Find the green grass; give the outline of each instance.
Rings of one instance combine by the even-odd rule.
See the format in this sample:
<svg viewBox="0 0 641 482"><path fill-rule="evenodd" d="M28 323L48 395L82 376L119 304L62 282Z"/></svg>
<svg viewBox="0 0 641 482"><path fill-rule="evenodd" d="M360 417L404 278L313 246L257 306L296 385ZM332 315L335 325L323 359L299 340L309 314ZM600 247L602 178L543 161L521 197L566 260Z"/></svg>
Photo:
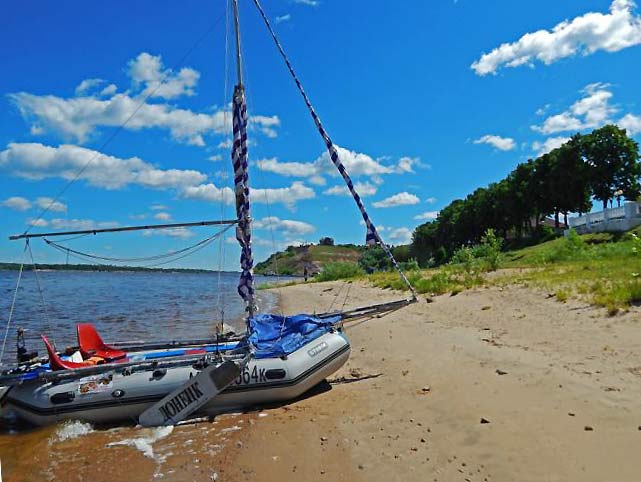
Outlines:
<svg viewBox="0 0 641 482"><path fill-rule="evenodd" d="M356 264L348 262L332 262L325 264L323 271L317 275L313 280L317 282L332 281L342 279L347 279L356 278L364 275L364 271Z"/></svg>
<svg viewBox="0 0 641 482"><path fill-rule="evenodd" d="M541 244L503 253L501 257L500 266L504 270L492 276L487 275L488 268L481 262L462 262L433 269L412 271L406 274L418 292L435 295L447 293L456 294L462 290L480 286L500 286L519 285L545 290L553 294L558 301L564 303L574 298L582 299L596 306L604 307L611 315L641 303L641 226L627 233L602 233L556 239ZM381 288L403 290L408 289L395 271L371 274L367 278L373 285Z"/></svg>

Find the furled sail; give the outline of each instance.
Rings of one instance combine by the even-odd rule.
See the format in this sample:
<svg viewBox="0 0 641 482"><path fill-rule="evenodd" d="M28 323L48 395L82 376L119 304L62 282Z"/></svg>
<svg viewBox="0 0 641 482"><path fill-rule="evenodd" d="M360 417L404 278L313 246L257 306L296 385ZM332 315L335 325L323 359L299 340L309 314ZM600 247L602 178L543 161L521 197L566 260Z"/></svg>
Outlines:
<svg viewBox="0 0 641 482"><path fill-rule="evenodd" d="M236 207L238 222L236 229L236 236L241 248L240 262L241 272L238 288L238 292L245 302L247 311L250 318L255 312L254 290L253 283L253 257L251 247L250 202L249 195L247 137L247 114L244 87L240 84L235 87L233 98L233 139L232 158L234 173L234 180Z"/></svg>

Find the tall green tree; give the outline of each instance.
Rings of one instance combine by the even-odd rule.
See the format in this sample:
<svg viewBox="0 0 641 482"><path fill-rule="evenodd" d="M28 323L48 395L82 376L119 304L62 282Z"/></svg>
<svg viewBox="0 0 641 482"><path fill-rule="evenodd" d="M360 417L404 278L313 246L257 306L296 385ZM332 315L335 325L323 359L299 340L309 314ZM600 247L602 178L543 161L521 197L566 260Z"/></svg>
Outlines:
<svg viewBox="0 0 641 482"><path fill-rule="evenodd" d="M614 197L614 192L620 189L624 192L624 196L628 199L634 199L640 194L639 181L641 174L641 166L639 162L639 151L638 144L628 137L625 129L621 129L614 125L607 125L599 129L594 130L591 134L584 136L581 143L583 155L590 168L590 182L594 197L603 202L603 209L607 208L607 202Z"/></svg>

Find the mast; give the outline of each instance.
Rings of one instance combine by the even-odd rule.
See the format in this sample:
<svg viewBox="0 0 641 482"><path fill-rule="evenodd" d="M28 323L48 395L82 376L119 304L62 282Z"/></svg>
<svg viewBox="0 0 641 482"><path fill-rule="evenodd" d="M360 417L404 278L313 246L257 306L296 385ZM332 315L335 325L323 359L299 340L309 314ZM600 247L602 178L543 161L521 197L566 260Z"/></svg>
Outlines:
<svg viewBox="0 0 641 482"><path fill-rule="evenodd" d="M233 144L231 154L234 172L234 184L238 224L236 228L236 237L241 248L240 264L241 272L238 288L238 292L245 302L248 319L254 315L256 310L253 281L253 257L251 247L251 231L250 198L248 175L247 126L248 122L244 88L242 81L242 68L238 0L232 0L233 6L236 46L237 84L234 89L232 108L233 112Z"/></svg>

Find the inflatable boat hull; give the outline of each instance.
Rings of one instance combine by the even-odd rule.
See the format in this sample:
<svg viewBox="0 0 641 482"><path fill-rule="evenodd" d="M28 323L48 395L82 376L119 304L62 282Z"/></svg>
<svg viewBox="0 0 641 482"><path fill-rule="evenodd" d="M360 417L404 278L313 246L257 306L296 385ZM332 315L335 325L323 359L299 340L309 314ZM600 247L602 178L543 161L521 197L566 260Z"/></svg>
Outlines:
<svg viewBox="0 0 641 482"><path fill-rule="evenodd" d="M51 382L33 381L14 386L4 398L5 410L11 411L20 418L36 425L44 425L70 419L101 424L123 422L137 423L138 416L146 409L198 373L198 369L192 366L182 366L159 370L135 371L129 375L117 369L97 375L67 381ZM350 352L349 340L340 332L331 332L322 335L284 358L272 358L252 359L233 383L198 412L208 414L295 399L338 370L348 359Z"/></svg>

